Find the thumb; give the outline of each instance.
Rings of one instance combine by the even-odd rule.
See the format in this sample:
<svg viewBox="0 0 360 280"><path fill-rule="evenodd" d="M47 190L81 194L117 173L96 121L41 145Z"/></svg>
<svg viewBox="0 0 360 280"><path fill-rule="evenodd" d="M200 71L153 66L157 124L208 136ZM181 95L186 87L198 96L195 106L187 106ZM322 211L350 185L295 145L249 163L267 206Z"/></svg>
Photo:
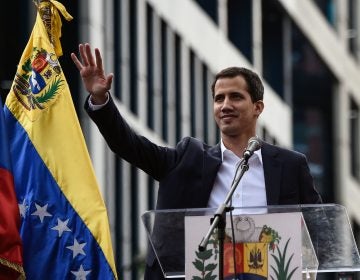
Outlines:
<svg viewBox="0 0 360 280"><path fill-rule="evenodd" d="M106 86L108 90L112 88L111 87L113 79L114 74L112 73L110 73L106 78Z"/></svg>

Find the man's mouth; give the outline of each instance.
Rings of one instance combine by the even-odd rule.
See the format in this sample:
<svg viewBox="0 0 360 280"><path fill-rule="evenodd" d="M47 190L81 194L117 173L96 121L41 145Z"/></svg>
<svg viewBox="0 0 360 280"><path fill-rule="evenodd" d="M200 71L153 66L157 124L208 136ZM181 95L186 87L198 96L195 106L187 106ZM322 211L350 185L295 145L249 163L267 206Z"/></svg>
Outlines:
<svg viewBox="0 0 360 280"><path fill-rule="evenodd" d="M222 115L221 118L223 120L228 120L232 119L236 117L235 115L229 115L231 114L227 115Z"/></svg>

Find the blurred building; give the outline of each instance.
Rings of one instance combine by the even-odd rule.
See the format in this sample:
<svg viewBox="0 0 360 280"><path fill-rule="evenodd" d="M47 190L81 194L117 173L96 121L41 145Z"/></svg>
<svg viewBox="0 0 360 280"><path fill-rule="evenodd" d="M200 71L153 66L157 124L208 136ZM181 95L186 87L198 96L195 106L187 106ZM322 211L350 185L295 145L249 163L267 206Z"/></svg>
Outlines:
<svg viewBox="0 0 360 280"><path fill-rule="evenodd" d="M106 71L115 73L112 93L123 115L138 132L159 144L172 146L183 137L189 135L200 138L212 145L220 140L212 115L212 100L210 86L215 73L227 66L243 66L252 68L262 76L265 84L265 110L259 120L258 135L267 141L305 153L317 186L325 201L343 204L347 208L356 239L360 240L360 128L359 118L360 98L360 0L129 0L79 0L75 1L61 1L75 18L73 22L63 22L63 40L64 56L60 61L69 82L94 165L109 211L118 271L121 279L139 279L142 275L147 245L147 237L140 217L144 211L155 208L157 183L142 172L115 157L106 145L98 131L85 114L82 105L87 94L81 87L78 74L70 59L70 52L77 51L78 42L88 42L102 50ZM5 96L16 70L17 65L33 24L35 10L32 1L5 1L5 9L1 9L0 37L7 40L0 45L0 80L3 96Z"/></svg>

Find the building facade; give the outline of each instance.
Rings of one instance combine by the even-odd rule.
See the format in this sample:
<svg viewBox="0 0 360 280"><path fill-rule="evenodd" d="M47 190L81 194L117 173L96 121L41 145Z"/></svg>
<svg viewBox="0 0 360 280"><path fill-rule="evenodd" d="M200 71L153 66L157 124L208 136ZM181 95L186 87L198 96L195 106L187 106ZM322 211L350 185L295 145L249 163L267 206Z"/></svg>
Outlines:
<svg viewBox="0 0 360 280"><path fill-rule="evenodd" d="M140 217L145 211L156 208L157 182L112 154L96 128L82 110L82 105L87 94L81 86L78 73L70 60L70 52L76 51L78 42L88 42L101 49L106 70L115 74L112 93L121 112L136 131L160 145L173 146L184 136L192 136L202 139L210 145L219 142L219 134L212 115L212 100L210 86L214 75L223 68L230 66L244 66L253 69L262 76L265 86L265 109L259 120L258 135L266 141L306 153L316 185L326 202L335 202L346 206L354 231L355 238L360 241L360 125L359 121L360 95L360 0L113 0L81 0L76 1L62 1L74 18L74 22L64 23L63 36L64 57L61 62L70 85L95 169L108 208L118 271L121 279L141 279L147 247L147 236ZM6 4L10 10L21 10L21 20L12 26L4 28L11 16L4 13L0 30L3 38L11 33L18 34L5 45L1 44L2 64L0 75L3 97L11 81L34 18L32 3L23 4L21 0ZM6 56L11 50L12 56Z"/></svg>

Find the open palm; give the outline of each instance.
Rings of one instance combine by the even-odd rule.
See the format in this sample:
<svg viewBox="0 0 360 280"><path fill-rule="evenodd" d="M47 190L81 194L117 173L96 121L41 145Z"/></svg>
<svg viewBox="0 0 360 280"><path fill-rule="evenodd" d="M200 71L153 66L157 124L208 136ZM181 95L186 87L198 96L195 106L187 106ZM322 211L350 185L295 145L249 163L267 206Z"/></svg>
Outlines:
<svg viewBox="0 0 360 280"><path fill-rule="evenodd" d="M95 47L95 60L91 50L90 44L79 44L79 50L81 62L73 52L71 55L72 59L79 71L84 85L86 90L95 98L100 98L106 95L106 92L110 90L113 77L113 74L106 75L104 71L103 66L101 55L99 50Z"/></svg>

